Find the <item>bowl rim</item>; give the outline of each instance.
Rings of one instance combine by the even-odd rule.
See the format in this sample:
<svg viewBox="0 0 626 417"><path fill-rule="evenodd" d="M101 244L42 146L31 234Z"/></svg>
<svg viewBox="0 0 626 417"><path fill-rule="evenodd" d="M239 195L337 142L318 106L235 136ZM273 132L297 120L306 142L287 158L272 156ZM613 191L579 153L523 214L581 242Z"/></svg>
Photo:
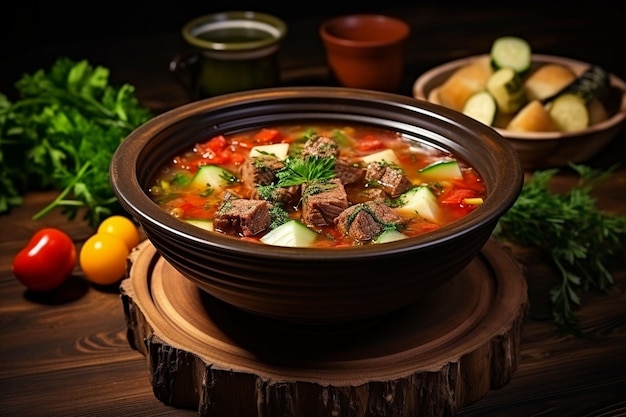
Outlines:
<svg viewBox="0 0 626 417"><path fill-rule="evenodd" d="M279 260L285 258L312 261L360 260L374 256L390 257L422 248L438 247L462 232L475 232L490 221L495 221L514 204L523 186L524 174L522 162L513 146L493 129L469 117L449 109L412 98L391 93L340 87L275 87L227 94L189 103L156 116L137 128L120 144L113 157L110 167L110 184L122 207L145 227L148 238L152 228L164 229L168 233L181 234L192 244L207 245L223 253L244 255L256 258ZM506 178L497 178L490 193L501 195L497 200L487 198L481 208L447 226L420 236L381 245L370 245L336 248L308 248L288 247L260 244L217 233L208 233L202 229L174 218L159 207L148 195L139 180L137 166L140 155L144 153L151 137L171 131L171 126L180 126L185 120L232 106L239 110L237 106L251 108L256 104L269 102L273 105L282 100L288 104L290 100L329 99L337 100L337 105L349 107L346 103L366 101L376 107L387 106L389 110L408 111L428 117L438 123L448 121L448 125L476 136L476 140L492 143L505 151L497 163L507 168Z"/></svg>
<svg viewBox="0 0 626 417"><path fill-rule="evenodd" d="M525 132L511 131L501 128L493 127L499 134L508 139L522 140L527 139L536 141L575 138L600 132L617 126L626 120L626 82L614 74L608 73L611 86L622 91L622 99L618 110L610 117L585 129L573 132ZM426 91L426 87L431 83L433 79L443 73L450 71L475 60L488 58L490 54L479 54L453 60L432 68L417 78L413 85L413 96L417 99L440 105L427 99L430 91ZM540 63L557 63L572 67L583 68L592 64L575 59L553 55L541 54L532 54L532 61Z"/></svg>

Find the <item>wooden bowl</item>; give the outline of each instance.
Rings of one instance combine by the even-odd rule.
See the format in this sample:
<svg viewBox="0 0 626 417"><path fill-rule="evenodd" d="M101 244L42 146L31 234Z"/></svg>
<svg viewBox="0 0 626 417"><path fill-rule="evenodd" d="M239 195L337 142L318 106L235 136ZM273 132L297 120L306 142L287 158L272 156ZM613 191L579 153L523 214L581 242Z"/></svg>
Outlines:
<svg viewBox="0 0 626 417"><path fill-rule="evenodd" d="M608 119L577 132L519 132L498 128L494 129L509 141L518 152L526 170L564 166L570 163L583 163L596 155L622 130L626 116L626 83L611 73L610 78L611 89L605 104L609 115ZM413 87L413 94L415 98L438 104L437 90L450 76L457 69L477 59L485 59L488 55L478 55L452 61L427 71L416 80ZM549 55L533 54L533 67L548 63L562 64L569 67L577 74L581 74L588 68L590 64L571 59Z"/></svg>
<svg viewBox="0 0 626 417"><path fill-rule="evenodd" d="M489 238L499 219L515 203L523 183L522 164L513 148L494 130L466 116L432 104L389 93L343 88L288 88L284 87L231 94L194 102L155 117L129 135L116 152L110 168L111 184L121 204L143 227L147 236L162 256L183 275L211 295L229 304L258 316L314 329L367 321L418 302L457 275L479 252ZM190 148L202 138L291 121L364 123L401 132L420 141L448 150L462 158L475 168L484 179L488 196L480 208L450 225L422 236L379 245L368 245L337 249L279 247L249 242L218 233L208 232L172 217L153 202L146 192L156 172L168 158Z"/></svg>

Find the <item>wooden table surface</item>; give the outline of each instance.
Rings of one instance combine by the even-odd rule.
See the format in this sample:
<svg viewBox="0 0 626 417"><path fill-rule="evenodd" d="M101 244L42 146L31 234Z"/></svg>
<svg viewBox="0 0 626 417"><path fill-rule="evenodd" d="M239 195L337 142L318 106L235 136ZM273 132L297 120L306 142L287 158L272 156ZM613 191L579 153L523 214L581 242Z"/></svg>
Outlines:
<svg viewBox="0 0 626 417"><path fill-rule="evenodd" d="M79 220L70 221L56 212L35 223L30 217L57 195L53 192L26 194L23 205L0 217L0 409L1 416L194 416L198 412L167 407L153 396L146 359L128 345L123 309L117 288L99 288L89 285L78 270L63 289L46 298L26 291L11 273L11 260L38 228L51 225L68 231L79 246L93 231ZM520 366L509 383L459 412L458 416L626 416L626 267L623 263L612 271L617 284L607 293L586 293L579 313L582 329L592 336L587 339L559 335L551 322L528 318L523 328ZM392 1L387 9L363 8L350 11L381 11L407 19L413 27L407 55L407 69L401 94L409 94L412 83L424 70L451 59L486 52L495 36L514 34L529 39L536 52L565 56L599 64L626 80L626 65L623 58L625 34L623 20L610 2L596 1L577 9L576 3L560 7L534 2L499 7L495 2L478 2L469 7L460 2L427 2L417 6ZM28 22L28 28L13 24L25 36L8 45L7 63L0 70L1 91L8 92L20 74L49 66L61 54L76 59L85 58L111 69L111 81L133 83L142 103L158 112L183 104L187 98L167 69L169 58L186 48L177 29L187 19L207 10L190 5L170 13L168 21L166 11L144 14L119 8L126 18L116 28L114 18L92 22L94 31L84 36L67 36L67 27L35 41L34 26L47 31L48 16L44 9L34 20L24 6L9 18L16 22ZM323 18L346 11L346 5L340 9L326 8L313 14L297 13L293 6L287 19L290 30L280 54L284 85L330 85L317 29ZM622 167L594 192L601 209L626 216L626 167ZM626 161L626 132L622 132L602 153L587 163L600 168ZM556 178L555 187L565 190L574 179L565 173ZM530 289L530 302L539 308L543 293ZM154 24L129 29L133 21L154 18ZM60 25L89 26L82 20L65 19ZM540 277L527 275L529 286L535 281Z"/></svg>

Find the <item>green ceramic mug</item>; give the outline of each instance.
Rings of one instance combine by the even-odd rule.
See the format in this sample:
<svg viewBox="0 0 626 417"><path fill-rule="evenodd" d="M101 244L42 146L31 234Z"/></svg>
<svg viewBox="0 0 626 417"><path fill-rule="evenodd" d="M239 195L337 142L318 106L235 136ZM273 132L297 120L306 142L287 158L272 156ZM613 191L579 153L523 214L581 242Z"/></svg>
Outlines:
<svg viewBox="0 0 626 417"><path fill-rule="evenodd" d="M197 17L189 22L182 29L183 38L195 49L193 53L175 57L170 64L170 69L181 81L184 72L188 73L185 84L193 98L204 98L232 92L276 86L279 82L280 75L277 55L281 42L287 33L287 26L281 19L268 14L250 11L229 11Z"/></svg>

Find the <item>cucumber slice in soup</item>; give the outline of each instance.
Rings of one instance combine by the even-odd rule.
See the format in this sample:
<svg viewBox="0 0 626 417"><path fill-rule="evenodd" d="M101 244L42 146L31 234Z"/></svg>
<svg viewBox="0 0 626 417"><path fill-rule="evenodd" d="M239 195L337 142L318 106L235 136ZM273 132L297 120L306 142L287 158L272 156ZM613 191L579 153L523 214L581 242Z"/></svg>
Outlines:
<svg viewBox="0 0 626 417"><path fill-rule="evenodd" d="M441 216L441 209L438 204L436 197L430 189L427 186L423 185L411 189L402 194L400 198L404 203L403 205L396 208L396 209L400 214L409 215L413 215L417 214L423 218L433 223L439 224Z"/></svg>
<svg viewBox="0 0 626 417"><path fill-rule="evenodd" d="M305 225L295 220L290 220L285 223L277 227L266 234L260 239L263 243L277 246L298 247L307 247L312 245L317 238L317 233L309 228Z"/></svg>
<svg viewBox="0 0 626 417"><path fill-rule="evenodd" d="M379 244L391 242L408 238L408 236L394 229L384 231L373 240L372 243L377 243Z"/></svg>
<svg viewBox="0 0 626 417"><path fill-rule="evenodd" d="M220 191L230 185L234 176L231 172L221 167L214 165L205 165L200 167L195 175L190 182L190 186L195 188L202 189L210 188L216 191Z"/></svg>
<svg viewBox="0 0 626 417"><path fill-rule="evenodd" d="M488 126L492 126L496 118L497 108L496 102L493 96L488 91L479 91L468 98L462 110L462 113Z"/></svg>
<svg viewBox="0 0 626 417"><path fill-rule="evenodd" d="M492 65L496 70L509 67L519 74L524 74L530 69L532 52L529 43L525 40L521 38L513 36L504 36L497 39L493 42L490 55Z"/></svg>
<svg viewBox="0 0 626 417"><path fill-rule="evenodd" d="M434 181L458 179L463 178L462 172L456 160L444 160L440 161L437 161L419 170L419 173L423 179Z"/></svg>

